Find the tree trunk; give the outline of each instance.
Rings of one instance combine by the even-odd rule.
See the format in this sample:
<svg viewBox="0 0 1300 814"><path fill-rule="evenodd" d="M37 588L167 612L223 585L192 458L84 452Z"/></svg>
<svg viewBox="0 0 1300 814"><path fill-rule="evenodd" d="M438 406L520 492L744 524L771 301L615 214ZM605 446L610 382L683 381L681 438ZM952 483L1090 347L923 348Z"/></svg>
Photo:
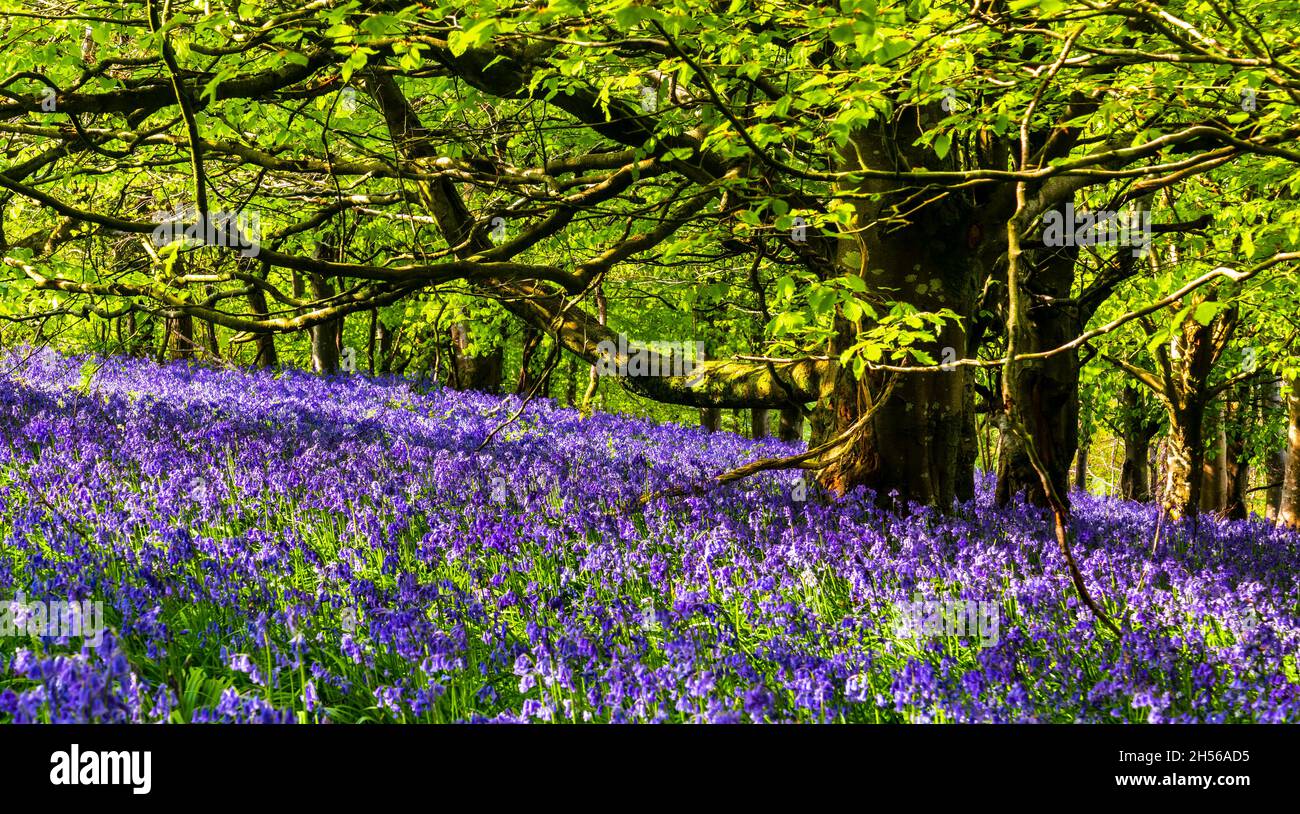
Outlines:
<svg viewBox="0 0 1300 814"><path fill-rule="evenodd" d="M755 408L751 410L751 437L756 440L768 437L769 433L769 411L765 408Z"/></svg>
<svg viewBox="0 0 1300 814"><path fill-rule="evenodd" d="M1076 455L1074 477L1074 488L1080 491L1087 491L1087 486L1088 460L1089 454L1089 447L1085 445L1078 447Z"/></svg>
<svg viewBox="0 0 1300 814"><path fill-rule="evenodd" d="M1224 409L1224 459L1225 493L1223 512L1225 519L1242 520L1248 516L1247 497L1250 475L1249 464L1246 453L1246 437L1248 414L1247 392L1240 388L1236 399Z"/></svg>
<svg viewBox="0 0 1300 814"><path fill-rule="evenodd" d="M1167 442L1165 463L1166 477L1161 497L1164 509L1172 515L1178 517L1195 514L1201 505L1202 475L1204 460L1203 426L1204 416L1204 406L1194 401L1172 412Z"/></svg>
<svg viewBox="0 0 1300 814"><path fill-rule="evenodd" d="M721 408L702 408L699 410L700 416L700 426L708 432L712 433L720 431L722 412Z"/></svg>
<svg viewBox="0 0 1300 814"><path fill-rule="evenodd" d="M372 377L376 371L376 360L378 333L378 314L377 310L371 310L367 339L368 372Z"/></svg>
<svg viewBox="0 0 1300 814"><path fill-rule="evenodd" d="M1064 502L1068 500L1069 470L1078 445L1079 407L1078 395L1080 367L1077 353L1072 350L1039 360L1022 368L1015 384L1014 399L1024 414L1023 419L1053 486ZM1024 278L1024 291L1028 307L1024 352L1039 352L1059 347L1075 337L1082 329L1077 308L1070 299L1077 249L1059 249L1040 259ZM1046 506L1047 500L1042 481L1032 466L1019 435L1003 433L996 493L996 503L1004 507L1016 493L1023 492L1032 504Z"/></svg>
<svg viewBox="0 0 1300 814"><path fill-rule="evenodd" d="M576 405L578 370L577 357L570 357L566 365L565 399L566 406L571 408Z"/></svg>
<svg viewBox="0 0 1300 814"><path fill-rule="evenodd" d="M1207 452L1201 466L1202 480L1200 508L1202 513L1220 514L1224 511L1227 489L1226 466L1226 437L1224 431L1224 417L1221 407L1207 410L1205 434L1209 442Z"/></svg>
<svg viewBox="0 0 1300 814"><path fill-rule="evenodd" d="M1271 444L1266 456L1265 476L1268 486L1265 492L1266 516L1268 520L1276 522L1279 518L1287 458L1286 420L1283 421L1284 433L1279 443ZM1260 406L1259 419L1261 425L1266 426L1272 419L1270 414L1273 410L1286 416L1286 406L1283 394L1283 384L1280 379L1275 381L1263 381L1259 384L1261 391L1258 401Z"/></svg>
<svg viewBox="0 0 1300 814"><path fill-rule="evenodd" d="M1165 505L1164 494L1164 484L1169 480L1167 471L1169 458L1168 450L1169 444L1167 435L1162 437L1151 447L1151 456L1149 460L1150 470L1153 476L1151 482L1153 500L1163 506Z"/></svg>
<svg viewBox="0 0 1300 814"><path fill-rule="evenodd" d="M589 368L588 375L588 384L582 399L581 412L585 415L590 415L592 407L592 401L596 394L600 384L599 366L593 363ZM594 295L597 311L596 318L599 325L603 326L607 324L608 316L607 301L604 294L602 285L597 285Z"/></svg>
<svg viewBox="0 0 1300 814"><path fill-rule="evenodd" d="M1175 518L1195 514L1202 505L1202 487L1204 478L1206 415L1214 396L1208 385L1211 372L1235 332L1238 322L1238 310L1230 306L1204 324L1190 317L1186 318L1170 344L1166 358L1174 390L1167 389L1163 397L1170 424L1166 486L1162 494L1162 507ZM1194 300L1194 304L1212 301L1219 295L1213 291ZM1211 485L1216 491L1223 488L1217 467ZM1221 507L1223 492L1219 491L1212 502ZM1214 438L1218 440L1216 423Z"/></svg>
<svg viewBox="0 0 1300 814"><path fill-rule="evenodd" d="M521 366L515 389L516 394L526 396L536 390L539 396L549 396L551 374L546 369L546 360L536 352L542 347L544 334L532 327L525 325L522 332Z"/></svg>
<svg viewBox="0 0 1300 814"><path fill-rule="evenodd" d="M874 489L878 499L910 501L945 507L973 491L973 483L958 482L974 474L969 441L967 382L971 369L962 365L951 370L898 376L889 399L878 405L886 386L884 374L868 373L861 382L842 369L824 389L813 416L813 444L838 436L855 424L867 411L875 410L871 419L820 475L823 486L840 493L861 485ZM968 357L966 326L975 309L978 247L984 231L977 222L979 213L968 198L956 196L928 205L921 215L887 229L863 227L888 222L902 185L893 180L867 179L855 190L872 196L854 198L856 231L838 242L837 274L863 275L868 289L905 302L926 313L951 308L960 320L947 320L934 341L915 346L937 360ZM887 128L882 121L855 133L845 154L845 168L897 169L906 163L917 168L935 163L933 152L912 145L923 129L924 112L906 107ZM839 317L829 352L833 359L856 342L856 327Z"/></svg>
<svg viewBox="0 0 1300 814"><path fill-rule="evenodd" d="M221 357L215 323L207 320L202 320L203 329L206 348L212 360L220 362ZM205 286L205 296L212 296L215 291L215 287L209 284Z"/></svg>
<svg viewBox="0 0 1300 814"><path fill-rule="evenodd" d="M147 338L142 335L135 310L131 310L124 317L124 328L126 335L124 340L125 352L131 356L139 356L147 345Z"/></svg>
<svg viewBox="0 0 1300 814"><path fill-rule="evenodd" d="M261 368L276 368L279 363L275 342L275 335L271 333L258 334L255 341L256 355L254 361L255 366ZM265 294L260 288L252 287L248 295L249 305L253 315L258 318L266 318L268 314L268 307Z"/></svg>
<svg viewBox="0 0 1300 814"><path fill-rule="evenodd" d="M378 369L379 375L387 375L393 372L394 350L395 340L394 331L387 326L382 319L378 319L376 327L379 360Z"/></svg>
<svg viewBox="0 0 1300 814"><path fill-rule="evenodd" d="M1158 422L1149 420L1143 411L1142 392L1135 386L1127 385L1121 393L1121 420L1124 455L1120 481L1120 492L1123 499L1141 502L1149 502L1153 499L1152 486L1151 443L1160 427Z"/></svg>
<svg viewBox="0 0 1300 814"><path fill-rule="evenodd" d="M470 329L468 323L458 323L451 328L453 361L455 374L454 387L461 390L473 390L491 393L501 392L503 351L500 346L484 354L472 355L468 350L471 340Z"/></svg>
<svg viewBox="0 0 1300 814"><path fill-rule="evenodd" d="M315 373L328 375L338 373L340 369L340 361L339 344L343 321L342 317L312 326L309 330L312 368ZM335 295L334 287L324 275L309 272L308 279L311 290L311 296L316 300L323 300Z"/></svg>
<svg viewBox="0 0 1300 814"><path fill-rule="evenodd" d="M787 407L780 410L779 431L779 437L781 441L792 442L802 440L803 430L803 413L796 407Z"/></svg>
<svg viewBox="0 0 1300 814"><path fill-rule="evenodd" d="M167 333L170 358L176 360L191 360L196 358L198 348L193 335L193 317L188 314L180 314L174 317L167 318Z"/></svg>
<svg viewBox="0 0 1300 814"><path fill-rule="evenodd" d="M1279 523L1300 530L1300 376L1291 382L1287 399L1288 418L1287 423L1287 452L1283 487L1279 511Z"/></svg>

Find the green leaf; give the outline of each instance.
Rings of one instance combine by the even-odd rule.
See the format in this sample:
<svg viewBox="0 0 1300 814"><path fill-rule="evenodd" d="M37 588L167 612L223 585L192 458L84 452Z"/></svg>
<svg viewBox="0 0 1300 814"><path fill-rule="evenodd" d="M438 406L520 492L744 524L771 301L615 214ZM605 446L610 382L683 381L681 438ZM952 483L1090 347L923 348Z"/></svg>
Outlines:
<svg viewBox="0 0 1300 814"><path fill-rule="evenodd" d="M952 140L950 135L946 133L941 133L934 138L932 145L938 158L943 160L950 151Z"/></svg>
<svg viewBox="0 0 1300 814"><path fill-rule="evenodd" d="M1215 301L1206 301L1197 305L1193 313L1193 319L1202 326L1208 326L1220 312L1228 307L1223 303Z"/></svg>

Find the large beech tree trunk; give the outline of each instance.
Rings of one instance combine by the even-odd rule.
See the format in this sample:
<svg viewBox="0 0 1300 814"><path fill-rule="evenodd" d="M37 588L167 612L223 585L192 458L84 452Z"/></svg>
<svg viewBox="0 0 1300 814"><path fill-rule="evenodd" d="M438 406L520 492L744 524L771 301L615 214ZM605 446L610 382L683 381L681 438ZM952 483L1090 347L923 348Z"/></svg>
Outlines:
<svg viewBox="0 0 1300 814"><path fill-rule="evenodd" d="M648 398L707 409L747 409L817 402L811 421L813 442L839 436L861 423L833 460L821 459L820 480L836 492L867 485L879 494L941 506L974 495L974 426L969 367L900 376L889 400L876 404L886 387L883 374L871 373L860 379L831 362L801 360L760 365L750 361L710 361L700 375L629 378L623 386ZM967 330L975 309L977 282L984 279L986 247L1015 206L996 208L983 205L984 190L965 190L926 201L917 213L915 185L882 177L870 179L848 191L870 195L853 197L856 226L839 239L809 233L805 246L791 245L803 263L828 280L859 275L876 296L905 302L926 313L949 308L954 314L934 341L916 346L936 359L972 356ZM956 169L959 159L956 151L941 161L930 146L915 143L942 115L937 106L923 122L921 110L904 106L891 117L881 117L854 135L841 163L849 167L859 162L887 173L906 168ZM526 282L493 279L481 282L512 314L555 335L566 347L594 363L597 345L611 333L559 293ZM391 78L374 71L365 73L365 84L378 104L400 153L412 162L436 156L434 143ZM422 205L437 220L449 246L464 258L488 248L451 180L417 182ZM864 325L851 325L841 317L836 323L828 358L852 346ZM1003 204L1009 199L1010 185L999 185ZM640 134L627 134L635 147L645 140ZM706 168L717 177L723 166Z"/></svg>
<svg viewBox="0 0 1300 814"><path fill-rule="evenodd" d="M1194 399L1183 405L1173 409L1170 416L1170 426L1166 444L1165 481L1161 493L1162 502L1166 510L1176 516L1194 514L1200 507L1203 481L1204 451L1203 427L1205 407L1199 400Z"/></svg>
<svg viewBox="0 0 1300 814"><path fill-rule="evenodd" d="M967 388L970 369L963 366L947 371L899 375L888 400L876 405L885 388L885 375L869 373L860 381L842 369L825 388L813 415L813 445L836 436L855 424L870 409L875 413L847 450L819 474L823 485L840 493L861 484L874 489L878 498L907 500L945 507L973 495L973 449L968 436L973 425ZM946 321L935 341L918 346L936 360L968 357L966 326L975 309L978 248L981 232L972 198L956 196L928 205L923 213L903 224L883 225L902 200L900 184L890 180L868 179L855 190L859 193L874 193L876 198L854 198L857 231L838 242L838 274L861 274L869 289L928 313L950 308L960 319ZM897 169L905 163L918 168L934 162L933 151L912 145L921 132L923 112L908 107L892 122L875 124L855 133L845 154L846 168ZM857 327L839 317L830 351L833 358L856 342Z"/></svg>

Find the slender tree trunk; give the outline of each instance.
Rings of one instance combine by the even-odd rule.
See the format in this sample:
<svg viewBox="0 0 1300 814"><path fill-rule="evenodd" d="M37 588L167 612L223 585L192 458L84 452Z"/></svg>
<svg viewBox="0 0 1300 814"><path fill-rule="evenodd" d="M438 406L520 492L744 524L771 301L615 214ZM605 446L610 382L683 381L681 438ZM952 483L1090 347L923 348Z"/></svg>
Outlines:
<svg viewBox="0 0 1300 814"><path fill-rule="evenodd" d="M1151 443L1159 429L1159 423L1147 420L1142 411L1142 394L1135 386L1129 385L1121 393L1122 412L1121 417L1124 454L1120 480L1120 494L1125 499L1140 502L1149 502L1153 499L1152 490L1152 454Z"/></svg>
<svg viewBox="0 0 1300 814"><path fill-rule="evenodd" d="M1283 487L1279 511L1279 522L1292 528L1300 529L1300 376L1291 382L1287 396L1287 452Z"/></svg>
<svg viewBox="0 0 1300 814"><path fill-rule="evenodd" d="M276 368L279 364L275 341L275 335L271 333L258 334L255 341L256 355L254 361L254 365L261 368ZM256 318L265 318L269 312L265 294L260 288L253 287L248 294L248 299L251 312Z"/></svg>
<svg viewBox="0 0 1300 814"><path fill-rule="evenodd" d="M540 333L530 326L524 325L521 330L521 359L519 372L516 381L514 390L516 394L526 394L530 392L535 383L533 371L529 369L540 339Z"/></svg>
<svg viewBox="0 0 1300 814"><path fill-rule="evenodd" d="M576 404L578 369L577 357L570 357L566 364L565 389L565 404L572 409Z"/></svg>
<svg viewBox="0 0 1300 814"><path fill-rule="evenodd" d="M194 339L193 330L193 317L188 314L181 314L167 319L167 332L170 358L177 360L188 360L196 358L198 347Z"/></svg>
<svg viewBox="0 0 1300 814"><path fill-rule="evenodd" d="M1087 481L1089 449L1088 445L1083 445L1078 448L1076 455L1074 475L1074 488L1081 491L1087 491Z"/></svg>
<svg viewBox="0 0 1300 814"><path fill-rule="evenodd" d="M522 332L521 365L515 389L516 393L525 396L536 389L539 396L549 396L551 374L545 370L545 359L536 352L543 346L544 334L530 326L524 325Z"/></svg>
<svg viewBox="0 0 1300 814"><path fill-rule="evenodd" d="M382 319L378 319L376 327L379 360L378 369L379 375L387 375L393 372L393 366L395 350L395 338L394 331L387 326Z"/></svg>
<svg viewBox="0 0 1300 814"><path fill-rule="evenodd" d="M1285 430L1279 443L1270 445L1265 464L1265 476L1268 487L1265 491L1266 515L1267 520L1276 522L1279 518L1287 460L1287 439ZM1259 419L1261 425L1266 426L1272 419L1270 413L1276 411L1285 417L1287 409L1283 392L1284 385L1281 380L1271 381L1264 380L1259 384L1261 392L1258 401L1260 406Z"/></svg>
<svg viewBox="0 0 1300 814"><path fill-rule="evenodd" d="M495 393L500 392L502 379L503 351L500 346L483 354L471 354L469 350L471 339L470 326L466 323L458 323L451 328L453 363L456 370L455 380L457 389Z"/></svg>
<svg viewBox="0 0 1300 814"><path fill-rule="evenodd" d="M788 442L798 441L802 439L803 431L803 413L796 407L787 407L780 410L779 433L780 440Z"/></svg>
<svg viewBox="0 0 1300 814"><path fill-rule="evenodd" d="M1209 442L1207 452L1201 466L1202 484L1200 500L1200 509L1203 513L1220 514L1224 511L1227 488L1226 469L1226 437L1224 431L1224 418L1222 408L1207 409L1205 435Z"/></svg>
<svg viewBox="0 0 1300 814"><path fill-rule="evenodd" d="M339 337L342 327L342 317L312 326L309 330L312 370L319 374L334 374L340 371ZM322 300L335 295L334 285L323 275L309 272L308 277L312 297L317 300Z"/></svg>
<svg viewBox="0 0 1300 814"><path fill-rule="evenodd" d="M1166 466L1168 458L1168 443L1167 436L1161 436L1151 447L1149 461L1149 469L1152 474L1151 484L1152 500L1162 506L1165 505L1163 494L1163 487L1167 480Z"/></svg>
<svg viewBox="0 0 1300 814"><path fill-rule="evenodd" d="M378 330L378 314L377 310L371 310L367 339L368 372L372 377L376 371L376 361Z"/></svg>
<svg viewBox="0 0 1300 814"><path fill-rule="evenodd" d="M202 320L203 329L206 348L212 360L220 361L221 357L215 323L207 320ZM215 287L209 284L205 286L205 296L211 296L215 291Z"/></svg>
<svg viewBox="0 0 1300 814"><path fill-rule="evenodd" d="M700 422L700 426L709 433L715 433L720 431L722 426L722 408L711 407L699 409ZM702 357L703 361L708 361L711 355L706 350Z"/></svg>
<svg viewBox="0 0 1300 814"><path fill-rule="evenodd" d="M1242 520L1248 516L1247 498L1250 476L1249 463L1246 453L1246 435L1248 416L1247 392L1242 388L1237 395L1237 399L1226 407L1224 413L1224 452L1225 496L1223 514L1227 519Z"/></svg>
<svg viewBox="0 0 1300 814"><path fill-rule="evenodd" d="M146 318L143 326L135 310L131 310L125 317L126 323L125 328L127 332L126 345L128 354L134 356L147 355L147 348L151 345L152 329L153 321ZM149 325L148 331L144 329L144 325Z"/></svg>
<svg viewBox="0 0 1300 814"><path fill-rule="evenodd" d="M721 408L702 408L699 410L700 416L700 426L707 431L711 433L720 431L721 427L722 412Z"/></svg>
<svg viewBox="0 0 1300 814"><path fill-rule="evenodd" d="M966 371L963 375L963 420L959 453L955 462L956 468L954 490L958 501L966 502L975 499L975 479L980 449L975 400L976 392L974 371ZM974 348L976 343L968 341L968 347Z"/></svg>
<svg viewBox="0 0 1300 814"><path fill-rule="evenodd" d="M1172 373L1173 391L1164 394L1170 429L1168 443L1168 475L1162 495L1162 506L1174 517L1193 515L1201 508L1205 466L1206 414L1215 395L1208 388L1210 374L1237 328L1238 309L1230 307L1217 314L1206 325L1187 317L1172 341L1166 359ZM1225 491L1217 467L1210 487L1217 491L1211 502L1221 508ZM1194 303L1213 301L1219 293L1212 291ZM1213 428L1217 448L1218 423Z"/></svg>
<svg viewBox="0 0 1300 814"><path fill-rule="evenodd" d="M755 408L751 410L751 438L758 439L766 438L770 434L769 429L769 411L765 408Z"/></svg>
<svg viewBox="0 0 1300 814"><path fill-rule="evenodd" d="M582 399L581 412L585 415L590 415L592 408L592 401L599 388L600 378L598 365L592 364L589 369L588 376L588 384ZM597 322L603 326L607 324L608 314L607 301L603 292L603 286L597 285L594 296L597 308Z"/></svg>
<svg viewBox="0 0 1300 814"><path fill-rule="evenodd" d="M1069 469L1078 445L1079 407L1078 395L1080 367L1077 353L1073 350L1043 359L1023 368L1016 383L1015 401L1024 412L1024 421L1054 488L1063 500L1068 500ZM1077 335L1082 329L1077 308L1069 301L1077 249L1062 249L1042 258L1025 278L1025 293L1030 304L1024 352L1044 351L1061 346ZM1030 502L1046 507L1048 501L1040 478L1032 466L1020 438L1014 433L1004 433L999 463L996 499L998 505L1006 505L1014 494L1023 491Z"/></svg>

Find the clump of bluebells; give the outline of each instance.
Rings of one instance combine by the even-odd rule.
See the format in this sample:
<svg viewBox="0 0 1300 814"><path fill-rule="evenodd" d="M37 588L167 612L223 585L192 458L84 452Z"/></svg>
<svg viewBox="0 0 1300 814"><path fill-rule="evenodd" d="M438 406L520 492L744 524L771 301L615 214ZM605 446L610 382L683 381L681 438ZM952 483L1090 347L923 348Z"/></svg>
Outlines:
<svg viewBox="0 0 1300 814"><path fill-rule="evenodd" d="M1075 494L1077 553L1085 579L1121 626L1112 636L1077 602L1044 514L1028 506L994 509L986 480L977 499L946 514L922 507L881 510L863 490L836 500L802 492L795 473L770 473L684 497L636 500L793 447L608 415L589 416L534 401L510 424L519 400L443 390L422 392L404 379L219 370L23 351L0 363L0 603L13 596L103 601L108 629L97 648L74 638L0 637L0 721L265 722L719 722L1300 721L1298 537L1256 521L1158 525L1151 507ZM923 607L995 610L996 631L925 626Z"/></svg>

